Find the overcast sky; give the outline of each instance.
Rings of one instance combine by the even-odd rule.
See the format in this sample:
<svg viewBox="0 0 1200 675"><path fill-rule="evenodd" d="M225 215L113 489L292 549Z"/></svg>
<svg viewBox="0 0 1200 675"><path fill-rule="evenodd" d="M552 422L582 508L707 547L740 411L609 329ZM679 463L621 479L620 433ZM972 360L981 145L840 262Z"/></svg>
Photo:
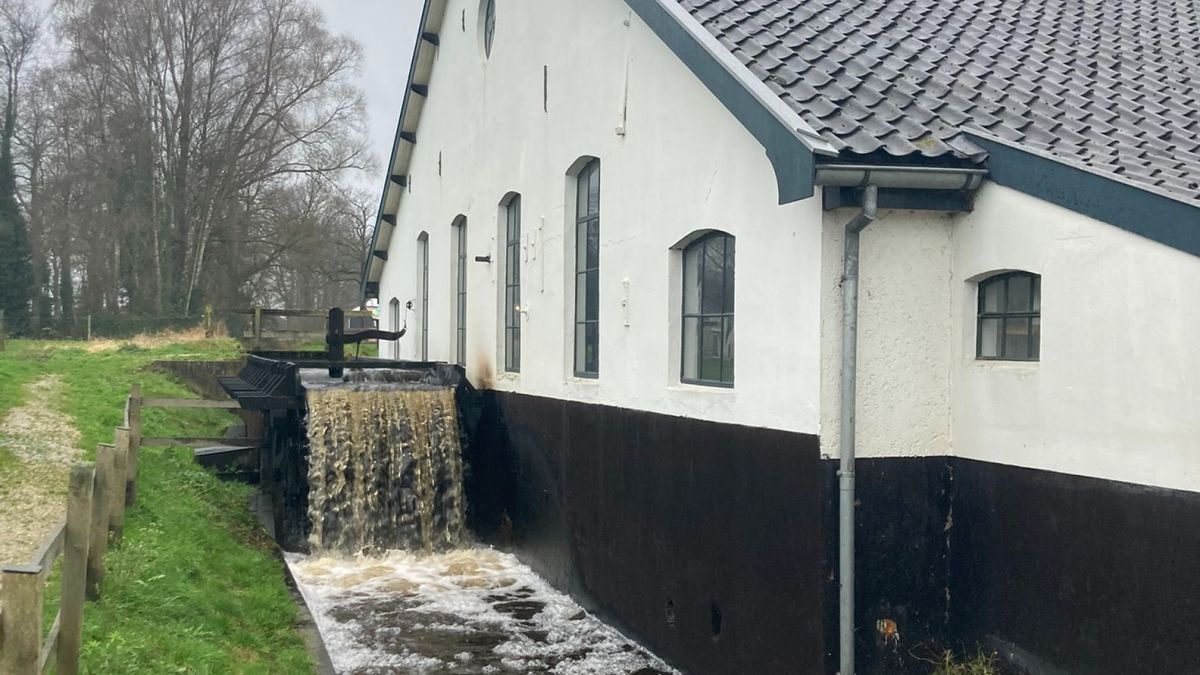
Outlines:
<svg viewBox="0 0 1200 675"><path fill-rule="evenodd" d="M324 11L333 31L351 35L363 45L365 60L360 84L366 96L371 142L378 164L376 173L368 178L370 188L381 190L401 108L413 45L423 4L422 0L314 0Z"/></svg>

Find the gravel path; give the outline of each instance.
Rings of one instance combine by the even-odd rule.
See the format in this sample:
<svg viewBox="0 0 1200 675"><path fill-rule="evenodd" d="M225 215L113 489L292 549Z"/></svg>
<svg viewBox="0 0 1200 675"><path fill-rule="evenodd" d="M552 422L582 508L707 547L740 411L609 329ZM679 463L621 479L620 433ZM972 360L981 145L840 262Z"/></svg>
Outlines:
<svg viewBox="0 0 1200 675"><path fill-rule="evenodd" d="M58 376L49 375L28 385L25 404L9 411L0 423L0 452L10 453L13 460L0 463L0 564L25 564L55 524L65 516L69 467L83 455L78 446L80 436L68 417L60 411L64 386Z"/></svg>

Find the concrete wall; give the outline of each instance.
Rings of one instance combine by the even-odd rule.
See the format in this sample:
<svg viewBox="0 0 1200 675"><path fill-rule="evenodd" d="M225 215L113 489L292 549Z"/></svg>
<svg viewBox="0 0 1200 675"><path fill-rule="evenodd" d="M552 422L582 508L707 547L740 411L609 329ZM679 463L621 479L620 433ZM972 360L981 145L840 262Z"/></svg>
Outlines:
<svg viewBox="0 0 1200 675"><path fill-rule="evenodd" d="M761 147L621 0L549 0L498 3L495 45L489 60L481 50L478 0L451 1L415 149L411 188L403 196L379 293L388 326L388 301L416 299L417 234L428 231L430 247L429 357L453 361L452 222L461 213L468 221L468 375L477 386L785 430L815 433L818 428L821 220L817 199L779 207L773 171ZM732 389L685 386L678 383L678 284L672 284L674 243L705 227L736 235L736 386ZM574 379L569 354L573 257L569 256L574 197L568 170L582 155L601 159L601 363L598 381ZM497 372L501 249L497 244L501 198L511 191L523 195L523 366L520 375ZM399 357L417 357L419 320L407 311L410 336L401 343ZM472 261L490 254L493 264Z"/></svg>

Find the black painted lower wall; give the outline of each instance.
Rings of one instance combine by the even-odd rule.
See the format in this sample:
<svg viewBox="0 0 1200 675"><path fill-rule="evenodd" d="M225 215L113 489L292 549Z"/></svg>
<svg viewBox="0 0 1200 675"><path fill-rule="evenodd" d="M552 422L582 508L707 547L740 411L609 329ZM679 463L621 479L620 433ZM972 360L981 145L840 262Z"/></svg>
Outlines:
<svg viewBox="0 0 1200 675"><path fill-rule="evenodd" d="M816 437L514 394L484 391L470 425L468 485L473 528L497 544L511 545L542 574L688 673L831 673L837 669L837 462L819 459ZM1200 672L1200 495L958 458L867 458L858 460L857 634L859 673L929 673L938 650L946 647L994 649L1027 672L1119 674ZM882 639L876 628L882 620L896 623L900 643Z"/></svg>
<svg viewBox="0 0 1200 675"><path fill-rule="evenodd" d="M502 543L508 539L536 570L688 673L819 673L823 671L823 610L821 492L822 473L816 436L704 422L630 410L488 391L468 446L468 482L473 526Z"/></svg>
<svg viewBox="0 0 1200 675"><path fill-rule="evenodd" d="M1120 674L1200 673L1200 494L961 459L955 462L954 532L951 541L951 633L967 640L986 640L1000 647L1015 645L1041 672Z"/></svg>

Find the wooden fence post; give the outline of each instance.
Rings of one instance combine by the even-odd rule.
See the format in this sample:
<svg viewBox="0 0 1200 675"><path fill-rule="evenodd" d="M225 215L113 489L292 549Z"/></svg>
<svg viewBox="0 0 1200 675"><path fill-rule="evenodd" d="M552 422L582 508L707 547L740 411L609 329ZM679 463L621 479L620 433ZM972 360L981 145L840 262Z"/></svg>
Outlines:
<svg viewBox="0 0 1200 675"><path fill-rule="evenodd" d="M92 315L88 313L86 321L86 341L88 342L92 341Z"/></svg>
<svg viewBox="0 0 1200 675"><path fill-rule="evenodd" d="M129 479L128 472L129 430L124 427L118 427L115 431L113 473L113 485L111 490L110 509L110 524L113 534L113 540L115 544L119 544L123 536L123 526L125 510L125 505Z"/></svg>
<svg viewBox="0 0 1200 675"><path fill-rule="evenodd" d="M5 323L5 310L0 309L0 351L4 351L5 349L6 330Z"/></svg>
<svg viewBox="0 0 1200 675"><path fill-rule="evenodd" d="M15 566L5 568L2 575L3 609L2 621L3 647L0 651L0 671L7 675L40 675L40 658L41 640L43 581L39 567Z"/></svg>
<svg viewBox="0 0 1200 675"><path fill-rule="evenodd" d="M262 307L254 307L254 351L261 351L262 326Z"/></svg>
<svg viewBox="0 0 1200 675"><path fill-rule="evenodd" d="M205 335L206 338L214 338L213 313L213 308L211 304L206 304L205 309L204 321Z"/></svg>
<svg viewBox="0 0 1200 675"><path fill-rule="evenodd" d="M59 675L76 675L79 671L79 657L82 640L82 628L91 517L94 483L94 468L83 465L76 465L71 472L63 556L60 610L61 614L59 640L57 648L57 671Z"/></svg>
<svg viewBox="0 0 1200 675"><path fill-rule="evenodd" d="M125 490L125 502L127 506L133 505L136 500L137 485L136 480L138 473L139 457L142 438L142 424L141 419L142 397L140 384L134 383L131 387L130 396L128 402L128 412L126 422L129 432L129 449L127 457L127 472L128 478Z"/></svg>
<svg viewBox="0 0 1200 675"><path fill-rule="evenodd" d="M114 448L110 445L100 444L96 451L96 462L91 519L91 527L87 567L87 599L99 599L104 575L104 558L107 548L109 516L111 492L115 483L113 479Z"/></svg>

